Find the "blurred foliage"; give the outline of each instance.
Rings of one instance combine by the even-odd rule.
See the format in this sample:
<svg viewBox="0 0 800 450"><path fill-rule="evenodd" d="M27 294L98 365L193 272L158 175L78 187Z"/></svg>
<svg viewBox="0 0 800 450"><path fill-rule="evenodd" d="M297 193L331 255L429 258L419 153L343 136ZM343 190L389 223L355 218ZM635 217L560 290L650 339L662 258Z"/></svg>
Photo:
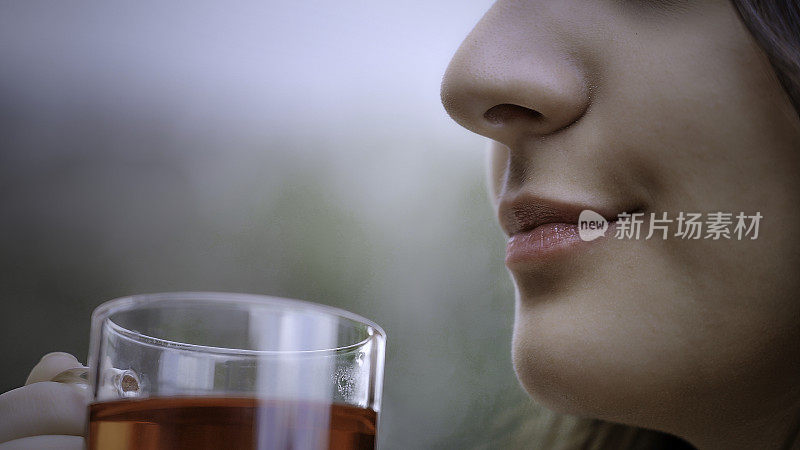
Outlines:
<svg viewBox="0 0 800 450"><path fill-rule="evenodd" d="M87 111L51 122L44 129L35 113L0 104L2 135L6 136L0 169L4 213L0 228L0 293L4 302L1 391L19 386L42 353L65 350L86 359L90 310L106 299L136 293L183 290L251 292L303 299L345 308L377 321L388 333L387 363L380 438L383 448L481 448L515 434L531 405L514 378L509 349L513 315L513 290L502 263L503 240L485 193L480 140L468 151L458 151L432 139L371 135L328 137L268 135L234 136L211 131L177 132L159 118L119 117Z"/></svg>
<svg viewBox="0 0 800 450"><path fill-rule="evenodd" d="M205 2L192 7L148 1L124 6L92 1L81 6L33 2L4 5L0 71L0 297L3 301L0 392L22 385L30 368L48 351L69 351L86 360L91 309L107 299L137 293L194 290L250 292L302 299L341 307L373 319L388 332L388 345L380 440L383 449L524 447L543 436L549 413L533 405L516 382L510 360L514 292L502 263L504 242L484 191L483 141L448 121L438 101L440 75L454 50L491 0L404 4L351 2L313 5L247 3L234 7Z"/></svg>

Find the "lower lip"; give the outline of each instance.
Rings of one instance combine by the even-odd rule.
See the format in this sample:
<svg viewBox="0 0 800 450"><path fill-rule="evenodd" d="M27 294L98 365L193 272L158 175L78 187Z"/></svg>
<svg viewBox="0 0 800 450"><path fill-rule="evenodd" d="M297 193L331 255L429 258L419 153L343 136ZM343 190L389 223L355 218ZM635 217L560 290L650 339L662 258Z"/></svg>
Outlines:
<svg viewBox="0 0 800 450"><path fill-rule="evenodd" d="M559 223L547 223L539 226L531 230L515 234L508 240L505 262L507 266L544 259L569 250L584 242L580 237L577 224Z"/></svg>

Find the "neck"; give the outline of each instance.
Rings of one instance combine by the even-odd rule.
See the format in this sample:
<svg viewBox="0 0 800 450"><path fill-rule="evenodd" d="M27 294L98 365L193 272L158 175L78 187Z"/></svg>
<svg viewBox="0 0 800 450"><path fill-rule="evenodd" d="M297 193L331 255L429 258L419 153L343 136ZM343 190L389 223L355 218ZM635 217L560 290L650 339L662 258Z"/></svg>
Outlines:
<svg viewBox="0 0 800 450"><path fill-rule="evenodd" d="M701 427L699 422L689 432L677 434L693 445L699 450L726 450L751 449L800 450L800 401L794 400L784 407L773 409L768 412L752 415L748 418L742 419L740 414L738 419L732 420L730 416L719 411L707 411L707 417L716 419L717 427L707 422ZM762 410L758 408L753 409L757 411Z"/></svg>

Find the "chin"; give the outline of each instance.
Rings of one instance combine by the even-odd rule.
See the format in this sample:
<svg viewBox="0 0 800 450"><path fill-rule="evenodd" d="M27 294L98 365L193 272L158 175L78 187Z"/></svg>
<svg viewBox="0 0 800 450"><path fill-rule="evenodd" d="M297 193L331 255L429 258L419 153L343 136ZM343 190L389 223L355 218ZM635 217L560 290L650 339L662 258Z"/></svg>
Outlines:
<svg viewBox="0 0 800 450"><path fill-rule="evenodd" d="M655 342L643 343L646 338L637 327L626 328L617 315L599 313L596 306L603 303L603 294L594 291L574 293L568 298L539 299L535 302L518 299L512 347L512 358L517 378L522 386L535 401L556 412L657 429L663 428L664 422L680 403L691 396L680 383L672 383L677 379L667 366L652 363L652 356L659 344ZM662 352L659 356L674 360L669 355Z"/></svg>
<svg viewBox="0 0 800 450"><path fill-rule="evenodd" d="M525 325L520 325L517 318L512 346L512 359L517 379L532 399L556 412L575 415L596 417L608 413L596 397L595 393L586 392L586 387L593 385L590 372L577 361L566 355L561 354L551 346L545 337L532 335L533 333L527 332ZM580 374L583 380L575 380L575 374Z"/></svg>

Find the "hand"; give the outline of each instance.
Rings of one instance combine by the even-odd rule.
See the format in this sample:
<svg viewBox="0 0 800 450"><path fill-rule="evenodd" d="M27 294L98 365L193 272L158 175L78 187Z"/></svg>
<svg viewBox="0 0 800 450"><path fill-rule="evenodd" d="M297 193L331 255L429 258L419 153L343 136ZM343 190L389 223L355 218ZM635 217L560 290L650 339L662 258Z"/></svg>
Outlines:
<svg viewBox="0 0 800 450"><path fill-rule="evenodd" d="M74 385L49 381L62 371L83 366L74 356L66 353L51 353L44 356L38 364L32 369L25 386L0 394L0 450L20 450L24 449L83 450L87 415L88 395L87 391Z"/></svg>

